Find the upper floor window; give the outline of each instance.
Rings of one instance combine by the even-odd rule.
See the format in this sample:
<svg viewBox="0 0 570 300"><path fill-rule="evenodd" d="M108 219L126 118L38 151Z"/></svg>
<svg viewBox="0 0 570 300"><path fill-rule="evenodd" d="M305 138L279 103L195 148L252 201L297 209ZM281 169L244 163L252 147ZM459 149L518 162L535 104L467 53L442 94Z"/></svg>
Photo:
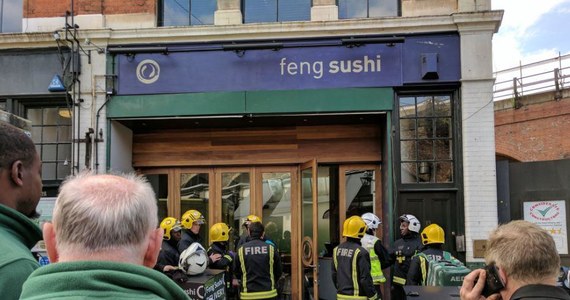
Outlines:
<svg viewBox="0 0 570 300"><path fill-rule="evenodd" d="M452 99L451 95L419 95L417 96L399 96L399 138L401 183L454 183L454 144Z"/></svg>
<svg viewBox="0 0 570 300"><path fill-rule="evenodd" d="M295 21L310 21L311 0L243 0L242 4L242 8L244 23L274 22Z"/></svg>
<svg viewBox="0 0 570 300"><path fill-rule="evenodd" d="M23 0L0 0L0 33L22 32L23 6Z"/></svg>
<svg viewBox="0 0 570 300"><path fill-rule="evenodd" d="M385 17L390 16L398 16L398 0L337 0L339 15L339 19L369 18Z"/></svg>
<svg viewBox="0 0 570 300"><path fill-rule="evenodd" d="M203 25L210 25L214 24L214 15L217 4L217 0L159 0L158 26L180 26Z"/></svg>

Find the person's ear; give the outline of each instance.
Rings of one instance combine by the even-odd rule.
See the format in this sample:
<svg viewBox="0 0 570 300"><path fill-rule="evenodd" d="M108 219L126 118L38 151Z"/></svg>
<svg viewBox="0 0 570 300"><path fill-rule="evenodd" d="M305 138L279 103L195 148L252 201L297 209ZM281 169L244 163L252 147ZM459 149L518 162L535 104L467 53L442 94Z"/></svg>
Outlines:
<svg viewBox="0 0 570 300"><path fill-rule="evenodd" d="M22 161L20 160L16 160L11 166L11 170L10 177L13 183L18 186L24 186L23 177L24 166Z"/></svg>
<svg viewBox="0 0 570 300"><path fill-rule="evenodd" d="M499 276L501 279L505 287L507 286L508 279L507 275L504 270L503 268L496 267L498 272Z"/></svg>
<svg viewBox="0 0 570 300"><path fill-rule="evenodd" d="M50 263L54 263L59 261L59 256L56 245L57 241L56 239L55 230L52 223L46 222L43 226L42 231L43 234L43 238Z"/></svg>
<svg viewBox="0 0 570 300"><path fill-rule="evenodd" d="M143 264L145 266L152 268L155 266L158 259L158 255L160 251L164 232L161 228L157 228L151 232L145 253Z"/></svg>

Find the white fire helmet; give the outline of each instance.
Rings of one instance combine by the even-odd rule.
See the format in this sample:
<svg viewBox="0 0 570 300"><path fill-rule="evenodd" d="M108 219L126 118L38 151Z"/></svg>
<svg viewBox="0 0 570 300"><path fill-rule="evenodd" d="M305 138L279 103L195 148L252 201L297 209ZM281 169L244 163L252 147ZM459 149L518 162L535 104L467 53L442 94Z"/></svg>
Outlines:
<svg viewBox="0 0 570 300"><path fill-rule="evenodd" d="M207 253L203 246L196 242L191 244L188 248L181 253L179 263L179 267L184 270L185 273L189 275L198 275L203 273L207 267L208 263L208 258Z"/></svg>
<svg viewBox="0 0 570 300"><path fill-rule="evenodd" d="M409 224L408 229L411 231L418 233L420 232L421 226L419 219L418 219L413 215L409 214L405 214L399 217L400 222L401 221L408 222Z"/></svg>
<svg viewBox="0 0 570 300"><path fill-rule="evenodd" d="M377 229L382 222L381 221L377 216L372 213L367 212L369 213L364 213L361 217L364 221L368 227L368 228L373 229Z"/></svg>

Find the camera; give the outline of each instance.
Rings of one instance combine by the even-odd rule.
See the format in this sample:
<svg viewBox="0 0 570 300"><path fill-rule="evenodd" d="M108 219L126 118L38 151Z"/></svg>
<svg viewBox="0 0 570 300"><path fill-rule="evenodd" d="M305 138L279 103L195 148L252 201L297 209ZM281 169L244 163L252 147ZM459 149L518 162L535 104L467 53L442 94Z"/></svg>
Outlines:
<svg viewBox="0 0 570 300"><path fill-rule="evenodd" d="M485 265L484 269L486 273L486 278L485 285L482 292L482 296L488 297L493 294L497 293L505 287L503 282L499 275L495 264Z"/></svg>

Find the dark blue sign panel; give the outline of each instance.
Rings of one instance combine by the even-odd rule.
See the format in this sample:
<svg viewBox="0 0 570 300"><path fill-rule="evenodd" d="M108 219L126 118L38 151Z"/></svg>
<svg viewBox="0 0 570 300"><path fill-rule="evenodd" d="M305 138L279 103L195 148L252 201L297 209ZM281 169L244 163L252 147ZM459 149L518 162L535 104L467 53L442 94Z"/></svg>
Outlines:
<svg viewBox="0 0 570 300"><path fill-rule="evenodd" d="M382 44L369 44L358 47L331 46L286 48L276 51L269 49L240 52L216 50L212 51L174 52L167 54L138 54L134 56L119 55L119 80L118 94L126 95L133 94L181 93L194 92L274 90L310 89L349 87L389 87L402 85L402 43L389 46Z"/></svg>

